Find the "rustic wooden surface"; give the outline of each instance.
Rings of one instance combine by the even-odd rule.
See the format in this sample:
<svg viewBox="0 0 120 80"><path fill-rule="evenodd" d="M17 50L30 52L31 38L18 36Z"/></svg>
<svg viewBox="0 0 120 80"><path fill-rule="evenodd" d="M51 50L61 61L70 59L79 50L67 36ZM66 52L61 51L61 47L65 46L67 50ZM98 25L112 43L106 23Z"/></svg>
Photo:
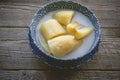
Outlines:
<svg viewBox="0 0 120 80"><path fill-rule="evenodd" d="M89 7L95 12L99 19L102 27L102 43L100 47L100 49L96 57L91 61L77 69L73 69L69 70L70 69L63 70L55 69L48 66L40 62L32 53L29 47L28 42L27 36L28 26L34 14L42 5L51 1L53 0L0 0L0 80L120 80L120 21L120 0L74 0L80 2L88 6Z"/></svg>

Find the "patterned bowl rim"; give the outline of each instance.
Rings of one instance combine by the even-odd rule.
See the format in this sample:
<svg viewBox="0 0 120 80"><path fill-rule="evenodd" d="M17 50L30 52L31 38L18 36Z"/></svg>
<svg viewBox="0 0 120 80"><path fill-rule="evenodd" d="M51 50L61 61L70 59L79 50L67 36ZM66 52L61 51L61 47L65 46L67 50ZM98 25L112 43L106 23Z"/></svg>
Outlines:
<svg viewBox="0 0 120 80"><path fill-rule="evenodd" d="M47 56L48 58L56 60L61 62L72 61L81 59L82 57L78 57L75 59L67 59L69 60L58 59L50 56L41 51L39 48L31 35L32 28L31 30L32 27L31 24L32 24L34 20L36 15L38 15L38 12L43 8L46 6L47 6L53 3L58 3L62 1L69 2L69 1L73 3L81 5L81 6L86 8L87 10L91 12L96 19L98 26L98 35L99 35L96 40L93 47L89 50L91 51L88 51L88 54L92 52L92 50L96 49L97 47L99 49L99 46L101 42L101 26L98 19L91 9L90 9L84 5L79 2L74 1L70 0L55 0L57 1L52 1L43 5L44 6L40 6L42 7L38 9L38 10L34 15L31 22L30 22L28 34L29 42L30 46L32 50L32 52L34 52L32 46L30 42L30 38L32 42L36 47L38 49L45 55L43 56ZM37 57L44 63L50 66L58 68L63 68L61 69L66 68L68 67L61 67L56 65L57 66L49 64L50 63L43 60L37 55L35 53L36 57ZM93 59L93 58L96 54L98 51L97 49L97 52L96 50L94 54L92 54L92 58L90 58L86 61L83 63L84 64ZM80 67L78 66L83 65L81 64L73 67L69 67L69 68L73 68L72 69L76 67ZM87 54L83 56L83 57L86 56L87 56Z"/></svg>

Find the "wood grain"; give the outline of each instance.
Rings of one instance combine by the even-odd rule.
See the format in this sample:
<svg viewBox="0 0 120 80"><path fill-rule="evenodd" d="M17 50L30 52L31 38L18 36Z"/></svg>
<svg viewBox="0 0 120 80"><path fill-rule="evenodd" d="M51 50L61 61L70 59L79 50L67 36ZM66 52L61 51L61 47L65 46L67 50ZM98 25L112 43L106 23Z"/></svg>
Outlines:
<svg viewBox="0 0 120 80"><path fill-rule="evenodd" d="M120 60L119 62L120 56L120 21L120 0L73 0L84 4L92 10L97 16L100 21L102 28L102 43L100 47L100 49L97 55L93 60L84 65L79 68L75 69L71 69L61 70L52 68L46 65L39 61L31 51L30 47L29 47L27 34L28 32L28 26L32 18L35 13L40 7L46 3L53 1L54 0L0 0L0 80L120 80Z"/></svg>
<svg viewBox="0 0 120 80"><path fill-rule="evenodd" d="M0 60L1 62L0 69L49 69L51 68L46 65L42 64L32 53L28 43L27 36L27 28L0 28L0 37L1 35L0 42ZM120 44L120 36L119 31L120 29L116 29L117 28L113 29L102 29L102 33L103 37L102 42L98 55L90 62L81 68L84 69L107 69L116 70L120 70L120 64L119 60L120 56L120 48L119 50Z"/></svg>
<svg viewBox="0 0 120 80"><path fill-rule="evenodd" d="M13 40L24 40L28 39L27 33L28 35L28 28L0 28L0 40L4 41L8 40L6 41Z"/></svg>
<svg viewBox="0 0 120 80"><path fill-rule="evenodd" d="M24 0L24 4L22 3L23 1L19 1L19 3L17 0L13 0L13 3L9 2L10 1L6 2L0 2L0 26L3 27L11 27L15 26L22 27L28 27L29 24L32 18L36 11L40 8L42 4L37 4L39 3L44 1L35 1L32 4L32 1L28 1L28 4L26 0L25 2ZM119 15L120 9L118 3L120 3L120 1L118 0L118 2L114 1L108 1L110 2L104 1L106 2L103 1L99 1L97 2L89 0L84 0L86 1L80 1L84 3L88 2L90 4L85 4L87 5L91 7L91 8L95 13L98 17L103 28L104 27L119 27L120 25L119 21L120 19L120 13ZM43 2L47 3L47 1L45 1ZM103 4L102 2L103 2L104 2ZM101 2L102 4L101 6Z"/></svg>
<svg viewBox="0 0 120 80"><path fill-rule="evenodd" d="M0 71L0 79L3 80L119 80L120 78L120 71L80 71L76 70L78 71L74 70L65 70L49 71L42 71L36 70L38 71L34 70L20 70L18 71Z"/></svg>

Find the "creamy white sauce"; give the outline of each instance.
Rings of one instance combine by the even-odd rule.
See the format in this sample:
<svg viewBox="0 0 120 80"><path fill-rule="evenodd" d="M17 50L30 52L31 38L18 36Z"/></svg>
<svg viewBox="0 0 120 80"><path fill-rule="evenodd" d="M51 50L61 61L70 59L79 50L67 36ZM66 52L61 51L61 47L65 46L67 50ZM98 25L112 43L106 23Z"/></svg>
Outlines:
<svg viewBox="0 0 120 80"><path fill-rule="evenodd" d="M94 31L92 34L87 37L83 39L83 41L82 45L78 47L78 48L74 50L70 53L67 55L63 57L57 59L69 60L67 59L76 59L76 58L84 56L86 53L87 55L87 51L91 48L93 43L94 43L95 36ZM72 21L76 21L83 25L87 27L93 27L94 29L94 27L89 19L81 13L76 11L75 14L74 19L73 17ZM36 34L37 36L36 37L38 41L39 44L39 37L43 38L43 37L40 32L39 30L42 23L49 19L52 19L53 14L57 11L53 11L51 12L50 12L41 19L36 29ZM53 56L48 53L45 53L48 55L53 57L55 56ZM42 47L40 46L39 46L40 48Z"/></svg>

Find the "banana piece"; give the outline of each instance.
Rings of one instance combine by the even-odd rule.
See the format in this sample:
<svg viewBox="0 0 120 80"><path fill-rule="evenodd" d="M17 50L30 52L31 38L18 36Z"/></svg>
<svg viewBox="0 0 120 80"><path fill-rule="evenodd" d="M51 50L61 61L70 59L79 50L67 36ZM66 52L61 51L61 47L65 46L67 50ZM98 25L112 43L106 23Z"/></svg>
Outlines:
<svg viewBox="0 0 120 80"><path fill-rule="evenodd" d="M58 57L62 57L66 55L73 50L79 45L82 43L82 40L77 40L73 37L75 36L69 35L64 35L57 37L50 40L48 40L48 45L50 50L54 56Z"/></svg>
<svg viewBox="0 0 120 80"><path fill-rule="evenodd" d="M75 13L74 11L67 10L65 11L64 9L63 11L59 11L54 14L53 17L61 24L65 26L70 23Z"/></svg>
<svg viewBox="0 0 120 80"><path fill-rule="evenodd" d="M76 32L76 28L79 28L80 26L81 25L77 22L73 22L67 25L67 29L68 33L73 34Z"/></svg>
<svg viewBox="0 0 120 80"><path fill-rule="evenodd" d="M57 22L58 21L54 19L50 19L46 21L42 24L42 25L40 29L45 39L48 40L54 37L64 34L66 34L66 32L62 26Z"/></svg>
<svg viewBox="0 0 120 80"><path fill-rule="evenodd" d="M92 33L93 32L93 28L91 27L83 27L85 28L77 29L76 28L75 37L77 39L81 39L86 37Z"/></svg>

